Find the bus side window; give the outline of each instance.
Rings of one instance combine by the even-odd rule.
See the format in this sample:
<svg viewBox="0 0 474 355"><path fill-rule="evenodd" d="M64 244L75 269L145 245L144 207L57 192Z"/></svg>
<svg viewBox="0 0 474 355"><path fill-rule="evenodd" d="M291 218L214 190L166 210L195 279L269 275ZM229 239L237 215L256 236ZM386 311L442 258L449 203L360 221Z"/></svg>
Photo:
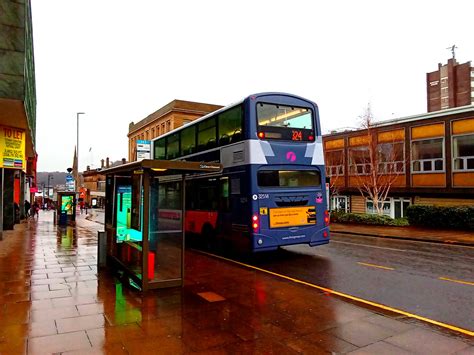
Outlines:
<svg viewBox="0 0 474 355"><path fill-rule="evenodd" d="M190 210L194 210L197 209L195 196L192 192L196 190L196 184L194 180L188 180L190 181L186 181L186 188L185 203L186 209Z"/></svg>
<svg viewBox="0 0 474 355"><path fill-rule="evenodd" d="M216 133L217 135L216 126L216 117L211 117L199 123L198 124L198 151L202 151L208 149L210 149L214 147L216 143Z"/></svg>
<svg viewBox="0 0 474 355"><path fill-rule="evenodd" d="M240 105L230 109L219 114L218 119L218 142L219 146L227 145L227 144L236 142L241 140L241 136L243 117L243 113L242 106Z"/></svg>

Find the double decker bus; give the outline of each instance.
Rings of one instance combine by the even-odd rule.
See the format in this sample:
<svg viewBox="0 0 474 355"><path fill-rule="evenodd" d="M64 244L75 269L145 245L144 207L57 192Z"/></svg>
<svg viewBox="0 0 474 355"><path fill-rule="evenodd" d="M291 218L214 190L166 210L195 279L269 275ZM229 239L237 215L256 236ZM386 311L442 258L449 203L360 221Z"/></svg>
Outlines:
<svg viewBox="0 0 474 355"><path fill-rule="evenodd" d="M309 100L286 93L262 93L251 95L240 101L218 110L157 138L152 143L153 159L197 161L202 162L220 162L223 166L223 173L186 178L186 235L191 234L209 244L218 243L235 249L255 252L274 250L282 246L298 244L321 245L329 242L329 219L325 180L325 172L322 139L317 105ZM166 199L168 194L173 194L173 185L165 186L160 198ZM159 213L173 213L170 211L163 211Z"/></svg>

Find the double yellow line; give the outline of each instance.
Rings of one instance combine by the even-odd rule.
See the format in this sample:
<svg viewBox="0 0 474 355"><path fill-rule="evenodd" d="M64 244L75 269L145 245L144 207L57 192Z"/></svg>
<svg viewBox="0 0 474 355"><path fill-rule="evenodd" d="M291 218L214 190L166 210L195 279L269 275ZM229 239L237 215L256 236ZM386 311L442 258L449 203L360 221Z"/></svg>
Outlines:
<svg viewBox="0 0 474 355"><path fill-rule="evenodd" d="M396 313L432 324L470 336L474 336L474 331L457 327L452 325L424 317L401 310L366 300L340 292L327 288L296 279L254 266L213 254L201 251L199 251L200 253L230 262L249 268L275 276L300 284L302 284L319 290L345 298L353 300L361 303Z"/></svg>

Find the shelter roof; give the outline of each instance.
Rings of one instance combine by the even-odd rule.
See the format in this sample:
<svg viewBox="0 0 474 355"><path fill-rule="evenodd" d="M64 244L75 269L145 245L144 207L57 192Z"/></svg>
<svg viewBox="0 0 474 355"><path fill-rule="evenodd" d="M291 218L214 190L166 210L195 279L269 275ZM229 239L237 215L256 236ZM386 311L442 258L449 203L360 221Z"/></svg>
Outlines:
<svg viewBox="0 0 474 355"><path fill-rule="evenodd" d="M180 161L146 159L139 161L133 162L102 170L101 173L106 175L147 169L159 172L173 171L173 174L181 172L185 173L194 172L209 173L222 171L223 166L219 163L198 162Z"/></svg>

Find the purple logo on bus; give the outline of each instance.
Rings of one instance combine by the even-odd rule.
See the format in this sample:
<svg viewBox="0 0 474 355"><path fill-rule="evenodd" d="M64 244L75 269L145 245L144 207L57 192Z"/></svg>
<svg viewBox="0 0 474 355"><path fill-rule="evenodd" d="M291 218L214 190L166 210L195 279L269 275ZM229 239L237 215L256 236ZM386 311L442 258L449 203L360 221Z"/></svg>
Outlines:
<svg viewBox="0 0 474 355"><path fill-rule="evenodd" d="M286 159L291 162L297 161L296 160L296 154L294 152L290 151L286 153Z"/></svg>

